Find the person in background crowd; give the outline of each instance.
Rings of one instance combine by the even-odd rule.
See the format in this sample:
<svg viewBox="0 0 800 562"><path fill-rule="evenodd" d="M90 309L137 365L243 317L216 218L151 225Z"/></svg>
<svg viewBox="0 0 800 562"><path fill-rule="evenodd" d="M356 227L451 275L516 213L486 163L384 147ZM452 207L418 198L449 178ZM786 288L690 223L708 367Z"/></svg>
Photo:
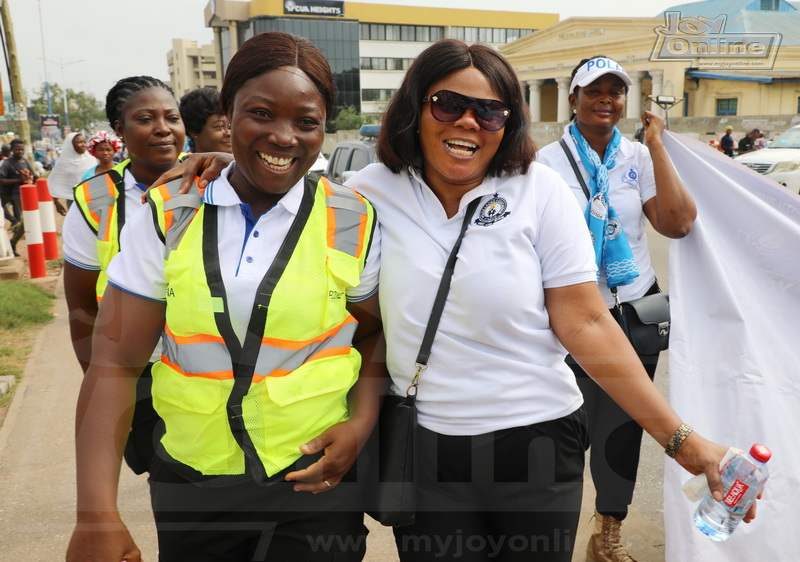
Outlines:
<svg viewBox="0 0 800 562"><path fill-rule="evenodd" d="M87 144L83 133L71 133L65 138L61 153L51 171L48 177L48 188L53 198L56 211L62 215L66 215L67 210L73 201L74 193L74 188L80 181L86 171L93 168L96 162L93 156L87 152ZM66 207L60 200L66 200Z"/></svg>
<svg viewBox="0 0 800 562"><path fill-rule="evenodd" d="M492 47L449 39L430 45L413 62L385 112L377 147L380 163L369 165L346 182L374 204L381 224L380 304L387 343L387 362L395 393L404 394L412 382L415 361L445 264L464 220L469 221L427 367L420 375L417 397L419 424L416 523L393 529L401 561L455 560L455 551L427 550L421 537L452 545L469 538L477 549L461 549L459 560L483 561L492 556L499 560L570 561L580 512L585 448L589 446L582 393L564 358L568 351L588 374L690 473L704 472L716 498L722 500L718 466L727 448L706 440L686 426L655 387L605 303L597 285L595 257L582 211L562 178L550 168L534 162L535 150L529 135L529 114L517 77L507 61ZM207 166L200 183L214 180L226 158L221 155L194 155L183 167L188 176ZM532 538L522 550L509 537ZM472 203L478 203L473 216L465 217ZM646 136L659 132L657 124Z"/></svg>
<svg viewBox="0 0 800 562"><path fill-rule="evenodd" d="M88 144L88 151L96 160L96 165L85 172L80 181L83 182L94 176L111 170L114 166L114 157L122 148L122 144L117 137L104 131L100 131L91 137Z"/></svg>
<svg viewBox="0 0 800 562"><path fill-rule="evenodd" d="M153 401L164 422L149 479L161 561L358 561L364 557L366 530L357 490L348 474L377 417L380 391L385 389L385 365L374 349L381 334L376 290L380 250L374 212L369 202L347 188L309 179L308 172L322 147L326 119L334 111L335 89L331 69L323 54L305 38L280 32L258 34L243 43L229 62L221 93L221 106L231 124L234 161L205 191L178 198L176 185L161 186L148 193L148 206L131 217L122 235L122 249L109 268L109 282L95 332L95 349L79 400L77 430L78 523L69 546L67 561L140 561L139 552L118 513L116 497L120 459L136 379L161 331L165 334L164 356L153 368Z"/></svg>
<svg viewBox="0 0 800 562"><path fill-rule="evenodd" d="M645 144L632 143L622 136L616 126L624 115L630 78L620 65L603 55L581 60L573 70L569 98L574 122L566 126L561 141L549 144L539 152L538 161L558 171L566 181L584 213L595 244L595 262L600 272L599 285L606 307L614 315L616 298L624 302L660 291L651 263L644 226L648 220L657 232L670 238L682 238L688 234L696 216L695 204L671 163L661 139L665 126L664 118L647 110L641 118ZM621 522L626 518L633 495L638 468L642 429L572 357L568 355L567 362L574 373L586 406L591 447L590 466L596 494L595 526L587 548L587 560L601 562L630 562L634 560L627 552L620 539ZM637 358L652 381L657 367L658 355L641 355ZM578 166L579 180L563 147L567 148ZM591 205L581 185L581 178L591 194ZM597 205L604 201L602 213Z"/></svg>
<svg viewBox="0 0 800 562"><path fill-rule="evenodd" d="M739 140L737 150L738 154L743 154L754 151L759 149L756 143L761 131L757 128L750 131L746 136Z"/></svg>
<svg viewBox="0 0 800 562"><path fill-rule="evenodd" d="M219 113L219 93L211 88L200 88L189 92L180 99L180 110L187 132L190 152L231 152L231 143L230 126L225 115Z"/></svg>
<svg viewBox="0 0 800 562"><path fill-rule="evenodd" d="M107 283L107 268L120 247L120 233L127 221L141 206L141 193L164 171L176 165L185 139L185 133L176 100L170 88L160 80L149 76L134 76L119 80L107 93L105 108L109 123L128 148L131 157L100 175L91 178L75 187L75 203L68 212L63 225L64 287L69 313L70 333L75 354L85 373L92 356L92 332ZM150 364L138 379L136 408L125 452L125 460L136 474L147 471L154 453L153 432L157 419L150 400ZM161 354L161 347L150 347L151 361L157 360Z"/></svg>
<svg viewBox="0 0 800 562"><path fill-rule="evenodd" d="M4 143L0 149L0 161L8 159L11 155L11 148L10 144L6 143Z"/></svg>
<svg viewBox="0 0 800 562"><path fill-rule="evenodd" d="M759 131L759 133L755 142L755 144L758 149L765 148L767 145L767 141L765 137L765 132L763 131Z"/></svg>
<svg viewBox="0 0 800 562"><path fill-rule="evenodd" d="M20 186L24 184L32 184L38 177L28 160L24 157L25 145L23 141L15 138L10 142L11 156L0 162L0 199L3 208L4 218L10 222L12 230L11 244L14 255L19 256L16 250L16 245L24 233L23 219L21 204Z"/></svg>
<svg viewBox="0 0 800 562"><path fill-rule="evenodd" d="M720 140L720 147L723 153L730 157L734 157L734 151L735 141L732 136L733 127L729 125L725 127L725 134Z"/></svg>

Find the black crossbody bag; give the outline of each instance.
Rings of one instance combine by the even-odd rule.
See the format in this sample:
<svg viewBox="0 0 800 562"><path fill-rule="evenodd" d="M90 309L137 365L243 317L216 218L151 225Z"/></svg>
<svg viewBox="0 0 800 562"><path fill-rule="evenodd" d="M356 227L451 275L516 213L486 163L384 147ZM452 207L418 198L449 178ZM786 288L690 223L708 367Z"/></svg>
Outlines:
<svg viewBox="0 0 800 562"><path fill-rule="evenodd" d="M614 315L636 352L640 355L654 355L669 348L670 319L669 298L668 292L659 292L626 302L621 303L616 288L610 288L615 300ZM591 195L574 158L566 143L562 137L559 142L566 155L587 199L591 201Z"/></svg>
<svg viewBox="0 0 800 562"><path fill-rule="evenodd" d="M465 232L479 202L479 198L471 202L467 208L460 232L447 261L418 354L415 362L416 372L404 396L388 395L384 399L377 427L373 435L378 437L377 475L371 475L371 485L373 489L367 514L385 526L406 526L414 523L416 508L415 471L415 457L418 414L416 400L421 373L427 366L433 342L448 294L458 252Z"/></svg>

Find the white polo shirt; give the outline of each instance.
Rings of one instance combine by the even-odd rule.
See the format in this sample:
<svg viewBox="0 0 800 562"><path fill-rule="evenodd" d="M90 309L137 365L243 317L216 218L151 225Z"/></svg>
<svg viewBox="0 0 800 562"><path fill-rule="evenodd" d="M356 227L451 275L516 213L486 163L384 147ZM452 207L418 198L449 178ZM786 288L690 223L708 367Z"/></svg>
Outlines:
<svg viewBox="0 0 800 562"><path fill-rule="evenodd" d="M382 230L382 259L380 299L387 344L388 364L396 393L403 395L415 372L415 362L447 258L457 237L468 203L478 196L482 199L463 239L450 290L434 342L428 368L422 372L418 396L419 424L435 432L452 435L473 435L560 418L578 409L583 399L570 369L564 363L566 352L552 332L544 302L544 289L596 281L596 269L589 234L577 203L560 176L548 168L534 163L527 175L487 179L463 197L458 214L448 219L438 198L415 173L394 174L382 164L372 164L346 183L366 196L375 206Z"/></svg>
<svg viewBox="0 0 800 562"><path fill-rule="evenodd" d="M648 150L643 144L631 142L623 137L621 141L615 167L609 172L609 199L621 221L639 271L639 275L632 284L617 287L621 301L628 301L643 296L656 280L651 264L646 235L646 217L643 211L643 204L656 195L656 186L652 160ZM559 172L570 187L582 210L586 208L588 201L566 155L557 141L541 149L537 155L537 162L544 164ZM570 149L587 186L590 185L588 173L582 163L569 131L568 124L563 137ZM600 282L601 292L608 307L614 307L614 299L606 284L605 276L601 273Z"/></svg>
<svg viewBox="0 0 800 562"><path fill-rule="evenodd" d="M227 179L236 163L232 163L222 173L219 178L208 185L203 194L203 203L218 206L218 237L221 250L219 254L221 272L229 306L232 326L239 339L243 341L251 314L256 291L288 233L302 201L305 179L301 179L277 204L258 218L253 219L248 205L243 204ZM143 298L165 302L166 282L164 276L165 245L158 236L149 205L131 216L122 233L122 250L113 260L108 269L109 282L120 289ZM351 302L363 301L376 294L380 261L380 232L376 226L359 286L347 290L347 299Z"/></svg>
<svg viewBox="0 0 800 562"><path fill-rule="evenodd" d="M66 261L79 268L87 270L100 271L101 267L98 256L96 235L82 216L78 205L72 205L66 215L62 229L64 257ZM123 179L125 199L126 221L142 206L141 197L147 187L142 184L138 184L127 167L123 175Z"/></svg>
<svg viewBox="0 0 800 562"><path fill-rule="evenodd" d="M78 204L73 204L69 208L62 227L63 250L65 261L81 269L100 272L101 268L97 246L97 237L84 218ZM148 187L137 182L127 167L123 173L123 181L125 201L125 217L127 222L143 205L141 197ZM160 341L149 358L151 363L160 360L162 346Z"/></svg>

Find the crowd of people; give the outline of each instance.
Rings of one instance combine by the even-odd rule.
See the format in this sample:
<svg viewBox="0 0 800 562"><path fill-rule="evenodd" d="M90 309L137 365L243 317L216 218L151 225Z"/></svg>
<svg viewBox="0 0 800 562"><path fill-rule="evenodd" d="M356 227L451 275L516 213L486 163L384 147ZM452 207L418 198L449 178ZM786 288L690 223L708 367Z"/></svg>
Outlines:
<svg viewBox="0 0 800 562"><path fill-rule="evenodd" d="M660 291L647 248L645 224L669 239L688 235L697 210L663 146L664 118L646 110L641 117L643 143L630 142L616 128L625 110L630 79L621 65L604 56L588 57L574 67L569 97L573 117L559 141L537 149L521 84L505 57L489 46L448 39L433 43L414 60L385 111L376 148L380 163L369 165L341 186L308 173L322 147L326 122L334 111L335 85L324 55L306 38L271 31L248 38L230 60L220 92L202 88L177 99L167 84L146 75L121 78L105 97L108 132L69 135L49 180L63 223L64 279L73 348L85 374L76 411L77 519L66 560L140 560L139 550L118 512L116 489L122 460L148 478L161 560L361 560L365 553L365 473L380 460L367 445L385 396L416 388L419 409L414 524L392 529L401 561L442 560L442 551L419 546L480 536L482 548L461 551L461 559L571 561L581 507L585 452L591 447L590 473L598 496L587 560L633 562L621 539L621 526L633 497L643 430L690 474L705 474L715 497L722 498L718 466L728 447L704 439L681 419L652 383L659 355L636 355L613 314L614 305ZM14 187L31 178L18 144L11 144L11 157L0 165L3 207L9 221L20 220ZM440 308L427 369L415 372L415 361L435 306ZM439 299L437 291L446 268L453 269L449 293ZM322 550L309 537L333 537ZM124 147L128 156L117 164L113 157ZM525 549L509 537L528 537ZM757 147L757 130L746 137Z"/></svg>
<svg viewBox="0 0 800 562"><path fill-rule="evenodd" d="M752 129L737 142L733 136L733 126L729 125L725 127L725 133L720 139L718 143L719 150L730 157L755 151L765 147L767 143L764 132L757 128Z"/></svg>

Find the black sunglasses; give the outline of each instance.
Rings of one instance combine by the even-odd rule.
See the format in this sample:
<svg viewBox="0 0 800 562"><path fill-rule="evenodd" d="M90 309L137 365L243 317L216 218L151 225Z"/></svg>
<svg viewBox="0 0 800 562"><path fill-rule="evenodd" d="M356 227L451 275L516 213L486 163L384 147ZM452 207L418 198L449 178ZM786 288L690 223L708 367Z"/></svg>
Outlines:
<svg viewBox="0 0 800 562"><path fill-rule="evenodd" d="M511 112L509 108L502 102L498 100L476 98L467 96L448 90L441 90L433 94L426 96L422 99L423 103L431 102L431 113L436 120L445 123L451 123L462 117L468 107L473 109L477 123L486 131L495 132L503 128Z"/></svg>

